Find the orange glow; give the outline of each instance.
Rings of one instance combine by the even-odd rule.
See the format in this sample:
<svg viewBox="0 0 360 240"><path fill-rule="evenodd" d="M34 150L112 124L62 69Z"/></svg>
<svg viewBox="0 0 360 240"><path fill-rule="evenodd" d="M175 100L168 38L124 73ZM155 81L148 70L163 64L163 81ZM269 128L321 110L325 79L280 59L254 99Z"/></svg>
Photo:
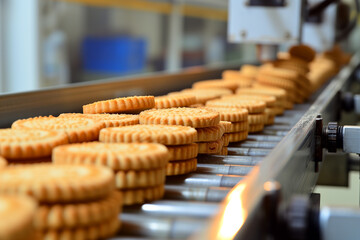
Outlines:
<svg viewBox="0 0 360 240"><path fill-rule="evenodd" d="M243 203L243 198L242 194L244 190L246 185L242 183L235 188L228 196L228 203L227 203L223 214L220 220L220 229L218 232L216 239L233 239L244 223L247 216L247 213L244 208Z"/></svg>

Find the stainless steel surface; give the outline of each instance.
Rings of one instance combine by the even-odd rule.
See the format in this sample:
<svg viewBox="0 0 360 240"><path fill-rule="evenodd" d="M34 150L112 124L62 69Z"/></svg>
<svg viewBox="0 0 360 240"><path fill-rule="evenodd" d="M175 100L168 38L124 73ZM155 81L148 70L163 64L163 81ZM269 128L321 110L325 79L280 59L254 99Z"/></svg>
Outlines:
<svg viewBox="0 0 360 240"><path fill-rule="evenodd" d="M360 208L343 208L327 207L323 207L320 212L320 223L321 239L326 240L351 239L359 239L360 233Z"/></svg>
<svg viewBox="0 0 360 240"><path fill-rule="evenodd" d="M360 127L356 126L344 126L343 129L343 151L349 153L360 153Z"/></svg>

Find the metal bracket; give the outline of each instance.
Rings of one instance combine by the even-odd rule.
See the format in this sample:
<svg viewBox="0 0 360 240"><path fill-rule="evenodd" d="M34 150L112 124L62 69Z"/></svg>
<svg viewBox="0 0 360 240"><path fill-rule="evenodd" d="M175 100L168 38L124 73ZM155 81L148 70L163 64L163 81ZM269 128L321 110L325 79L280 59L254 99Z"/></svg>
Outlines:
<svg viewBox="0 0 360 240"><path fill-rule="evenodd" d="M318 172L319 170L319 162L322 162L323 154L322 140L323 122L321 115L319 115L316 117L315 124L316 122L315 131L315 150L314 154L315 154L314 158L315 162L315 172Z"/></svg>

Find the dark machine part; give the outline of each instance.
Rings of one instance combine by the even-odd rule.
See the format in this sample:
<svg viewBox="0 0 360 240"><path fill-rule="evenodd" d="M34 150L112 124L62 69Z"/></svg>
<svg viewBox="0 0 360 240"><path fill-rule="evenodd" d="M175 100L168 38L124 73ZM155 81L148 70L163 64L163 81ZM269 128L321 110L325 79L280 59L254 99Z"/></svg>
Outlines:
<svg viewBox="0 0 360 240"><path fill-rule="evenodd" d="M299 195L292 198L288 204L283 204L279 209L277 222L278 222L276 235L274 239L281 240L319 240L320 238L319 208L320 208L320 194L312 194L310 198L306 196Z"/></svg>
<svg viewBox="0 0 360 240"><path fill-rule="evenodd" d="M286 0L249 0L247 4L250 6L267 7L282 7L286 6Z"/></svg>
<svg viewBox="0 0 360 240"><path fill-rule="evenodd" d="M323 148L325 148L330 152L336 153L337 149L342 149L343 147L343 128L342 126L338 126L337 122L331 122L327 125L328 126L323 128L323 133L322 144Z"/></svg>

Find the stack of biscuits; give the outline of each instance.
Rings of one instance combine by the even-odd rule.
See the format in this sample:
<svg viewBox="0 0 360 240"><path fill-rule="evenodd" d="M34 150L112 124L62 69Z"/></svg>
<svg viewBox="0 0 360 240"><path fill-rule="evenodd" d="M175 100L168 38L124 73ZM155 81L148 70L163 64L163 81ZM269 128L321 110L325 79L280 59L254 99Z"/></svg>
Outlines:
<svg viewBox="0 0 360 240"><path fill-rule="evenodd" d="M265 102L266 103L265 116L266 119L261 118L261 121L257 123L259 124L270 125L274 124L275 118L277 111L278 110L274 109L276 105L276 98L273 96L262 95L240 94L235 94L237 95L232 95L223 97L223 99L230 99L235 101L240 100L260 100ZM252 120L254 120L254 118L250 119L249 120L250 123L255 124Z"/></svg>
<svg viewBox="0 0 360 240"><path fill-rule="evenodd" d="M251 133L262 131L267 120L267 116L265 112L266 107L266 103L264 101L258 100L250 100L238 99L235 101L232 99L218 99L220 100L216 100L208 101L206 105L207 107L224 108L230 108L247 109L248 113L248 119L249 127L248 132Z"/></svg>
<svg viewBox="0 0 360 240"><path fill-rule="evenodd" d="M168 151L166 147L160 144L154 143L112 143L90 142L92 143L73 144L60 146L54 149L52 157L54 164L62 165L66 164L77 165L90 165L105 166L111 169L115 176L115 181L116 189L121 192L124 205L140 204L149 201L161 199L164 193L164 189L166 169L169 157Z"/></svg>
<svg viewBox="0 0 360 240"><path fill-rule="evenodd" d="M197 133L195 129L187 126L171 125L135 125L133 126L129 126L123 127L102 129L99 139L101 142L110 143L157 143L165 145L168 149L170 154L169 162L166 168L166 176L180 175L192 172L196 170L197 162L198 146L194 143L197 139Z"/></svg>
<svg viewBox="0 0 360 240"><path fill-rule="evenodd" d="M207 143L203 144L199 144L199 153L217 153L221 151L223 145L221 139L222 135L224 132L223 127L219 126L220 118L219 113L214 111L205 109L197 108L172 108L168 109L150 110L140 113L139 119L141 124L151 124L174 125L178 125L189 126L197 129L198 133L197 141L206 141ZM213 145L205 145L211 140Z"/></svg>
<svg viewBox="0 0 360 240"><path fill-rule="evenodd" d="M220 115L221 123L226 124L227 126L225 130L224 137L225 140L229 142L237 142L242 141L247 139L249 127L248 116L249 115L247 110L242 108L238 108L216 107L206 107L206 109L207 109L218 112ZM227 148L223 148L223 153L227 153Z"/></svg>
<svg viewBox="0 0 360 240"><path fill-rule="evenodd" d="M68 143L68 136L64 132L51 130L31 129L0 129L0 156L4 157L8 162L10 164L23 164L34 163L51 162L51 157L52 151L54 147ZM4 164L4 160L0 160L0 166Z"/></svg>
<svg viewBox="0 0 360 240"><path fill-rule="evenodd" d="M33 221L33 225L38 233L40 239L92 239L107 238L113 236L116 232L119 226L119 217L118 215L121 210L121 194L114 190L114 175L110 169L102 167L73 165L32 164L34 165L26 165L10 166L0 170L0 194L6 194L27 195L32 197L39 202Z"/></svg>
<svg viewBox="0 0 360 240"><path fill-rule="evenodd" d="M24 239L35 240L36 238L33 227L33 219L35 215L36 207L36 202L32 198L25 196L1 195L0 198L0 240L19 240Z"/></svg>
<svg viewBox="0 0 360 240"><path fill-rule="evenodd" d="M199 154L218 154L222 152L223 147L227 147L228 143L228 139L224 137L223 136L227 128L225 124L220 122L218 125L208 127L200 128L196 128L197 134L198 135L197 139L197 143L199 147Z"/></svg>
<svg viewBox="0 0 360 240"><path fill-rule="evenodd" d="M283 89L287 91L290 101L297 103L302 103L309 97L312 92L312 88L310 80L308 79L306 75L309 71L309 64L315 57L315 51L309 47L305 45L298 45L290 48L289 51L289 57L286 59L281 59L261 66L256 77L258 82L264 85L278 87Z"/></svg>
<svg viewBox="0 0 360 240"><path fill-rule="evenodd" d="M1 169L7 166L8 163L7 163L6 159L0 156L0 169Z"/></svg>

